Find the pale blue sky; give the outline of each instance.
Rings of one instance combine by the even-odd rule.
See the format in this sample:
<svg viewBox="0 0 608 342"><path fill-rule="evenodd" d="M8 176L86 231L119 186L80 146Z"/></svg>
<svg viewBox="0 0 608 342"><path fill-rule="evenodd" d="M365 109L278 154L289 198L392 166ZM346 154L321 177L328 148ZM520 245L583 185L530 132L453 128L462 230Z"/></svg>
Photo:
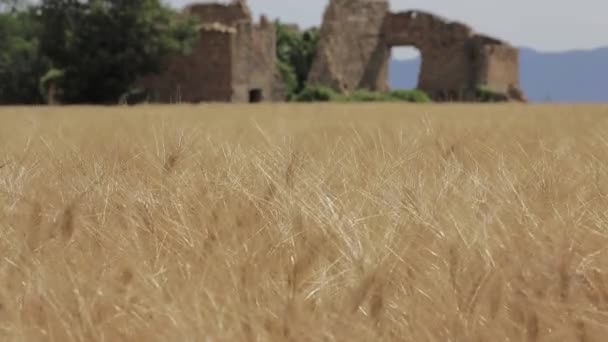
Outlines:
<svg viewBox="0 0 608 342"><path fill-rule="evenodd" d="M558 51L576 49L587 49L602 46L608 46L608 0L391 0L393 10L408 9L428 10L451 19L465 22L473 26L477 31L489 34L508 41L515 45L530 47L543 51ZM248 0L249 4L256 16L265 12L271 19L278 18L286 22L295 22L304 27L319 24L328 0ZM193 1L183 0L166 0L179 7Z"/></svg>

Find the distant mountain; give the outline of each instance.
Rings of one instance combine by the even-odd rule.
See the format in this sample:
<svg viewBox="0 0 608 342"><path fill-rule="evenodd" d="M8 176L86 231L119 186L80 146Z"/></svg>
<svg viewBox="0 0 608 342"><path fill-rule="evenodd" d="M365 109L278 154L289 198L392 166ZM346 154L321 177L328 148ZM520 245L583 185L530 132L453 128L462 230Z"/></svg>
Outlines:
<svg viewBox="0 0 608 342"><path fill-rule="evenodd" d="M591 50L572 51L559 53L544 53L524 48L520 50L520 69L521 84L530 100L542 102L546 101L565 102L603 102L608 101L608 47Z"/></svg>
<svg viewBox="0 0 608 342"><path fill-rule="evenodd" d="M530 100L534 102L608 102L608 47L591 50L578 50L574 51L545 53L526 48L520 49L520 74L522 87ZM420 62L419 58L409 60L391 60L389 80L393 89L412 88L416 86Z"/></svg>

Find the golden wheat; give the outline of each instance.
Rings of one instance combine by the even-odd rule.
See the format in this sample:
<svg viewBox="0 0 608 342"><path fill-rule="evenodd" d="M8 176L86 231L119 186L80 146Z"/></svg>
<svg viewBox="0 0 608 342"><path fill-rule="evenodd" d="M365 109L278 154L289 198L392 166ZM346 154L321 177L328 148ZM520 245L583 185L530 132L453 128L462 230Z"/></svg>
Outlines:
<svg viewBox="0 0 608 342"><path fill-rule="evenodd" d="M16 107L0 109L0 341L602 341L608 332L608 106L477 105L371 105L147 106L129 108L71 107L45 108Z"/></svg>

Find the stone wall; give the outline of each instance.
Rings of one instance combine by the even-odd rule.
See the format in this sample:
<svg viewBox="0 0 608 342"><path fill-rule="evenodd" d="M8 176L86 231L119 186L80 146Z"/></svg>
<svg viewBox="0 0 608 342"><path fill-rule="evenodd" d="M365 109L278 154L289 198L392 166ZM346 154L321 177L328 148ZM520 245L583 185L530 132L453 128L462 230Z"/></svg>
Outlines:
<svg viewBox="0 0 608 342"><path fill-rule="evenodd" d="M165 103L187 102L192 103L207 101L232 101L232 63L231 59L236 31L229 27L219 24L204 25L200 31L199 43L195 47L190 55L177 55L172 57L167 70L160 75L151 75L140 80L139 84L148 89L151 101Z"/></svg>
<svg viewBox="0 0 608 342"><path fill-rule="evenodd" d="M477 88L482 87L505 93L514 89L519 89L519 71L518 50L499 40L476 34L469 26L428 13L417 11L391 13L387 0L331 0L325 12L318 52L309 79L309 83L329 86L340 92L348 92L358 88L383 91L388 90L388 66L391 48L397 46L413 46L420 50L422 60L418 86L436 100L471 99Z"/></svg>
<svg viewBox="0 0 608 342"><path fill-rule="evenodd" d="M236 0L229 4L210 3L189 5L184 9L184 13L198 17L202 24L199 41L189 56L177 55L171 57L168 69L160 75L152 75L142 79L139 84L148 90L152 101L163 102L186 102L190 103L207 102L248 102L254 91L257 100L283 100L285 95L281 91L283 82L276 69L276 34L274 25L263 17L258 25L253 22L250 11L244 0Z"/></svg>
<svg viewBox="0 0 608 342"><path fill-rule="evenodd" d="M476 38L474 46L478 64L476 70L479 71L477 76L476 83L496 92L507 92L510 86L519 84L519 50L507 45L489 41L480 36Z"/></svg>
<svg viewBox="0 0 608 342"><path fill-rule="evenodd" d="M249 85L251 89L261 89L264 99L273 99L273 83L275 82L274 71L276 68L276 29L274 25L269 23L265 17L261 17L259 25L253 27L252 32L252 45L251 49L252 53L251 60Z"/></svg>
<svg viewBox="0 0 608 342"><path fill-rule="evenodd" d="M258 26L250 23L240 23L237 27L234 61L234 72L233 77L234 93L233 102L248 102L251 91L261 91L262 100L278 100L275 95L275 91L273 87L275 82L276 56L276 34L274 25L269 23L263 16Z"/></svg>
<svg viewBox="0 0 608 342"><path fill-rule="evenodd" d="M379 34L381 30L385 16L389 9L388 1L370 0L335 0L330 2L325 12L322 26L320 30L320 38L316 60L313 64L309 78L311 83L327 85L341 92L346 92L361 88L375 88L380 87L378 73L386 73L381 64L387 61L388 51L384 51Z"/></svg>
<svg viewBox="0 0 608 342"><path fill-rule="evenodd" d="M464 24L448 21L432 14L416 11L389 13L386 18L384 27L381 33L384 38L385 43L389 48L395 46L414 46L420 50L422 61L420 70L418 87L437 99L444 97L456 98L461 89L465 89L470 87L471 80L469 60L469 53L467 42L472 34L472 30Z"/></svg>

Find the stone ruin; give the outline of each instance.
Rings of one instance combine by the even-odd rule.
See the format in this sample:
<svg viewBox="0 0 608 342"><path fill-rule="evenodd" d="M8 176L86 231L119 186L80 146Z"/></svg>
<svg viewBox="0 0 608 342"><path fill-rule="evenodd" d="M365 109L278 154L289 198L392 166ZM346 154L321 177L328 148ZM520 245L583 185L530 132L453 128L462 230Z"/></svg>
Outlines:
<svg viewBox="0 0 608 342"><path fill-rule="evenodd" d="M422 60L418 83L418 88L426 92L435 100L441 101L458 100L475 100L478 90L483 89L497 95L499 99L522 101L526 100L519 86L519 51L505 42L474 32L469 26L420 11L391 13L388 0L331 0L324 15L317 55L309 77L309 83L329 86L344 94L357 89L380 91L389 90L388 79L388 70L391 48L397 46L413 46L420 51Z"/></svg>
<svg viewBox="0 0 608 342"><path fill-rule="evenodd" d="M390 12L389 0L331 0L324 15L317 55L308 79L309 85L326 85L344 94L359 89L389 91L388 68L392 46L413 46L421 52L422 63L417 87L438 101L476 101L480 88L495 95L494 100L526 101L519 85L519 50L504 42L475 32L466 25L420 11ZM167 72L143 78L139 84L145 88L151 101L170 103L283 101L286 97L286 88L276 66L276 27L262 15L259 23L255 24L245 0L232 0L231 4L209 3L188 5L184 10L185 14L196 15L201 21L200 40L190 55L173 56Z"/></svg>
<svg viewBox="0 0 608 342"><path fill-rule="evenodd" d="M199 41L190 54L173 56L166 71L160 75L152 75L144 78L137 83L146 90L147 96L154 102L172 103L225 102L248 102L279 101L285 99L286 91L276 65L276 27L263 16L257 24L253 22L251 12L244 0L233 0L230 4L212 3L203 3L186 6L183 10L184 14L196 16L202 24L199 30Z"/></svg>

